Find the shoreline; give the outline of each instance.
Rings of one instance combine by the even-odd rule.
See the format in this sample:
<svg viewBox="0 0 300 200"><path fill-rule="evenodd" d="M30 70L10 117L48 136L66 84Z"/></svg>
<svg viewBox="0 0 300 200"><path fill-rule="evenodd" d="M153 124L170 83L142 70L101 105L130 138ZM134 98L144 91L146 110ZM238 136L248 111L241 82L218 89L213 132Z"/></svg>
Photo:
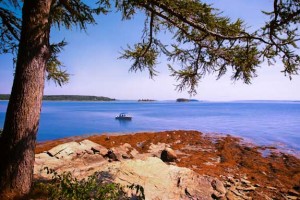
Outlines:
<svg viewBox="0 0 300 200"><path fill-rule="evenodd" d="M254 141L254 139L253 138L245 137L233 134L228 133L208 132L204 132L197 130L190 129L186 129L182 130L181 129L177 130L161 130L155 131L147 130L139 131L131 132L133 131L125 132L108 132L96 133L98 132L90 133L85 133L80 135L63 137L63 138L45 140L43 141L37 141L37 145L43 144L46 143L54 143L60 144L65 142L76 141L82 140L90 137L93 136L99 137L104 135L107 136L118 136L129 135L149 133L151 134L156 133L178 131L193 131L202 133L204 136L213 138L224 137L228 136L231 137L239 139L240 143L251 147L257 147L270 148L275 150L275 148L278 153L281 153L288 154L294 156L299 159L300 159L300 148L299 150L294 148L288 147L288 145L283 143L277 143L279 142L268 144L261 143Z"/></svg>
<svg viewBox="0 0 300 200"><path fill-rule="evenodd" d="M209 135L196 131L190 131L178 130L176 131L149 132L131 133L133 134L100 135L96 135L84 137L74 137L40 143L37 144L36 153L44 152L60 144L73 141L80 141L87 139L103 146L108 149L116 148L125 144L129 144L141 154L148 152L151 144L167 144L178 153L178 159L175 163L176 166L188 168L201 175L206 175L220 179L225 185L230 179L241 180L246 179L252 183L259 186L254 190L250 191L246 194L255 199L261 199L274 198L281 199L285 196L296 196L295 200L300 198L300 159L292 155L278 151L275 147L261 146L255 145L247 142L243 142L243 139L227 135Z"/></svg>

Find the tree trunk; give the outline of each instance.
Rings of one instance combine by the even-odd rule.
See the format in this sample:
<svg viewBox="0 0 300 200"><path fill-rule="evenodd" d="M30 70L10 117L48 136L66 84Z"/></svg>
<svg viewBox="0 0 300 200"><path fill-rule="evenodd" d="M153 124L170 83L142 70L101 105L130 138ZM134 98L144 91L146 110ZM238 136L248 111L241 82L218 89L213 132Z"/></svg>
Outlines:
<svg viewBox="0 0 300 200"><path fill-rule="evenodd" d="M49 57L49 40L50 28L48 20L52 0L25 0L23 7L22 28L14 80L10 100L8 106L2 135L0 138L0 199L15 199L24 198L30 191L33 177L34 155L36 136L38 130L42 100L45 78L45 74L46 64Z"/></svg>

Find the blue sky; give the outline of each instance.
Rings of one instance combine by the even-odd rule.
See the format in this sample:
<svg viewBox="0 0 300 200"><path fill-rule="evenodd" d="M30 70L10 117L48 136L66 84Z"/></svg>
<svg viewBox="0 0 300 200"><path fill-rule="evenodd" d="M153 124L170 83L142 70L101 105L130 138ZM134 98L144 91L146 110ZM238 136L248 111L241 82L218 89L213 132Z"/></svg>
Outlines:
<svg viewBox="0 0 300 200"><path fill-rule="evenodd" d="M98 25L89 27L86 33L75 28L71 31L61 30L62 31L53 30L51 35L52 41L59 41L64 38L68 43L67 48L60 54L60 58L71 75L70 82L62 87L57 86L51 82L46 82L45 87L45 94L74 94L105 96L125 100L147 98L161 100L169 100L181 97L190 98L187 92L178 93L175 89L175 80L169 74L167 67L167 61L161 58L157 67L159 74L154 80L149 79L147 72L129 73L130 61L116 59L119 57L123 47L125 48L127 44L132 44L141 38L141 31L143 27L143 15L137 15L132 21L121 21L121 15L113 12L105 16L96 17ZM294 76L292 82L280 72L283 68L280 62L272 66L268 66L264 63L258 71L258 77L253 80L251 85L246 85L241 82L232 82L230 79L230 73L217 81L214 75L207 76L200 82L197 90L198 94L194 98L201 100L219 101L240 100L300 100L300 94L299 90L300 80L300 76ZM205 2L212 3L218 8L224 12L223 15L231 17L233 19L241 17L252 30L262 26L267 17L261 14L260 10L271 10L272 0L206 0ZM0 55L0 93L9 93L11 89L13 76L12 55ZM162 36L167 41L167 36Z"/></svg>

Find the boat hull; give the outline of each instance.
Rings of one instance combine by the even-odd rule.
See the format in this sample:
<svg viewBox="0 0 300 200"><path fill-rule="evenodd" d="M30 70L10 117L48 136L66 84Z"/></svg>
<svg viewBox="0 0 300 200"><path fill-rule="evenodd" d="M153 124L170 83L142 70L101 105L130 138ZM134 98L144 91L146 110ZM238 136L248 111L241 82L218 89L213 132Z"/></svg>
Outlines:
<svg viewBox="0 0 300 200"><path fill-rule="evenodd" d="M115 117L116 120L132 120L132 117Z"/></svg>

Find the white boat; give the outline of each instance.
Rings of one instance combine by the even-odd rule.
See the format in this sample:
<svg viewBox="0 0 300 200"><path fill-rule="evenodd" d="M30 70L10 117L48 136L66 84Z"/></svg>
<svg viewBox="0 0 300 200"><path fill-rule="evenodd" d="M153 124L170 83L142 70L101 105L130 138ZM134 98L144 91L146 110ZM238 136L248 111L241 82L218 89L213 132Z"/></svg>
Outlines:
<svg viewBox="0 0 300 200"><path fill-rule="evenodd" d="M119 115L115 117L115 119L120 120L130 120L133 118L125 113L120 113Z"/></svg>

